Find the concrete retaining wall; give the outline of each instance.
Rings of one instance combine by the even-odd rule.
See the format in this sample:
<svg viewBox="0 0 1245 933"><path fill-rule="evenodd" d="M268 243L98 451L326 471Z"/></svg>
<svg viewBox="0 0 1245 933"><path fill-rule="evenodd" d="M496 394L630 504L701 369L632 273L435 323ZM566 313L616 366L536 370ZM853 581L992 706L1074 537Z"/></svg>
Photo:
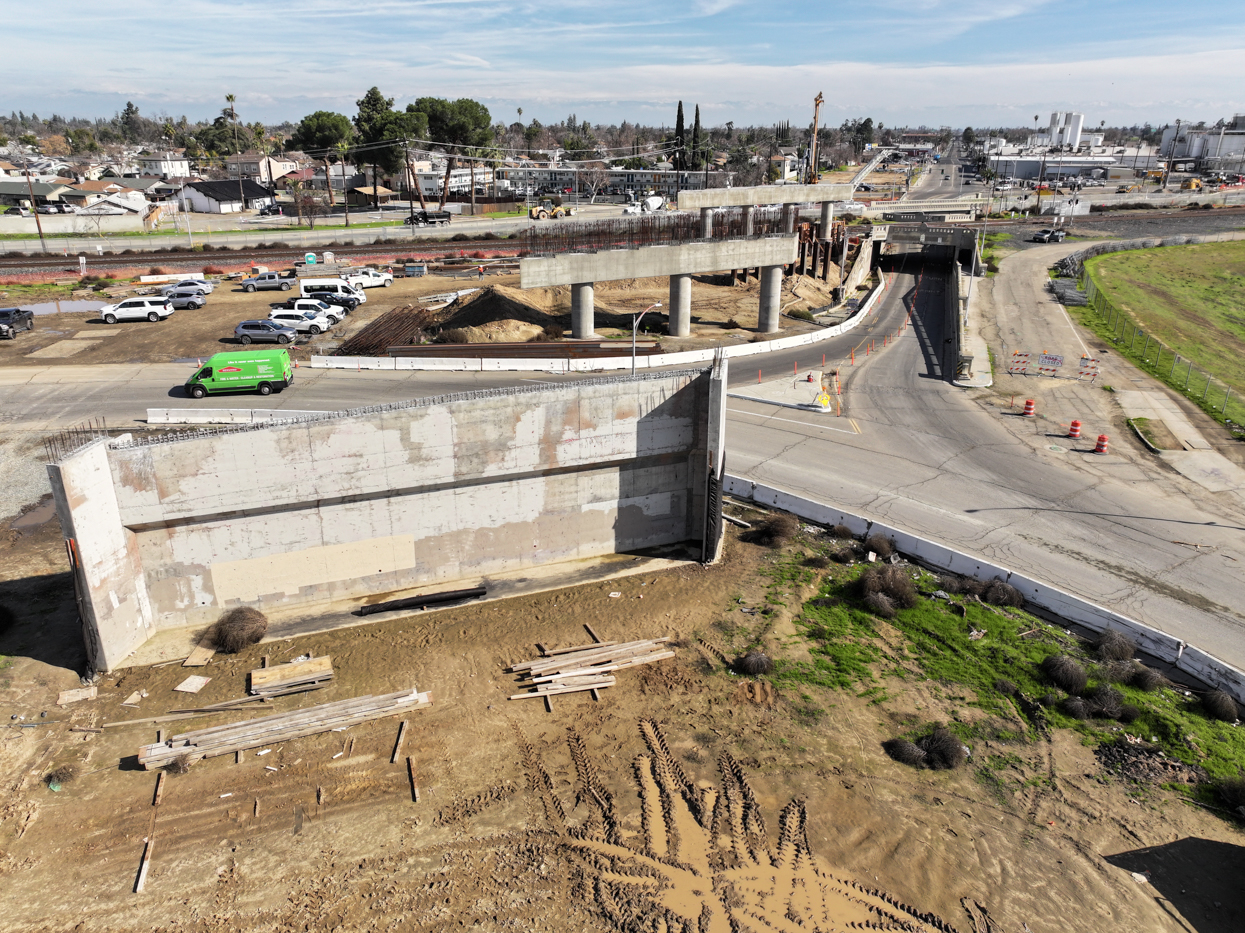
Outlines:
<svg viewBox="0 0 1245 933"><path fill-rule="evenodd" d="M724 492L788 512L814 523L825 525L843 524L859 535L879 533L893 540L897 550L931 568L984 580L1000 579L1016 587L1030 604L1096 632L1114 629L1129 635L1143 651L1204 682L1233 694L1239 702L1245 703L1245 672L1240 670L1173 636L1075 596L1043 582L896 528L838 508L728 474L724 482Z"/></svg>
<svg viewBox="0 0 1245 933"><path fill-rule="evenodd" d="M225 609L243 605L286 613L383 594L485 582L490 574L532 566L684 542L695 556L704 544L711 418L723 418L725 362L718 371L696 370L588 380L565 386L491 390L162 439L99 441L49 467L63 527L81 555L89 652L96 669L112 668L153 631L212 622Z"/></svg>
<svg viewBox="0 0 1245 933"><path fill-rule="evenodd" d="M147 424L153 425L200 424L254 424L275 421L296 420L326 415L331 413L326 411L311 411L252 409L216 409L147 409Z"/></svg>

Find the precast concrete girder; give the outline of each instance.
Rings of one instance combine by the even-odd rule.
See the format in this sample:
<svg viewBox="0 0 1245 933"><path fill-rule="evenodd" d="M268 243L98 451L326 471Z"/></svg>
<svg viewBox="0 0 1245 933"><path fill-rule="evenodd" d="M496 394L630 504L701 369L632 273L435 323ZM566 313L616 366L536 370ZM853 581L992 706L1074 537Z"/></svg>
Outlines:
<svg viewBox="0 0 1245 933"><path fill-rule="evenodd" d="M680 191L678 198L678 209L683 210L693 210L708 207L741 207L782 204L816 203L849 200L853 196L854 188L853 184L825 184L821 185L770 185L749 187Z"/></svg>

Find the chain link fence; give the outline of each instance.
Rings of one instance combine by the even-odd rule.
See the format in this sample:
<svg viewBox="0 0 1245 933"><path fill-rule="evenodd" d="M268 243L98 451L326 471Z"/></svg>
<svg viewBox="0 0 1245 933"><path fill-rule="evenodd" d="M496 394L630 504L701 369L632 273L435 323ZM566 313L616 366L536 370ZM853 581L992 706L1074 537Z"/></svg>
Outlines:
<svg viewBox="0 0 1245 933"><path fill-rule="evenodd" d="M1116 351L1135 365L1183 394L1217 420L1224 423L1238 436L1245 436L1245 397L1240 386L1231 386L1164 343L1152 333L1145 330L1131 314L1115 305L1085 266L1086 260L1106 253L1169 246L1204 243L1243 238L1238 234L1221 234L1213 236L1183 236L1102 243L1095 244L1058 262L1055 268L1060 275L1074 279L1085 296L1085 305L1097 317L1098 331L1116 347Z"/></svg>

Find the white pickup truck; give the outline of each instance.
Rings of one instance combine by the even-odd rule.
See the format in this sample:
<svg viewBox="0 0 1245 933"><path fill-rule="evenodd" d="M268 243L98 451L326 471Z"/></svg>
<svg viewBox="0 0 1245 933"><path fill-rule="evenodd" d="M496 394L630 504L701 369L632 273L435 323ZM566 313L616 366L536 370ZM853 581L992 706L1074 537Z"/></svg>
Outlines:
<svg viewBox="0 0 1245 933"><path fill-rule="evenodd" d="M295 312L301 314L311 314L327 318L331 324L335 325L345 318L346 312L343 308L312 298L299 298L288 301L270 304L271 312Z"/></svg>
<svg viewBox="0 0 1245 933"><path fill-rule="evenodd" d="M355 288L388 287L393 284L393 273L377 270L369 267L356 270L352 270L347 274L340 276Z"/></svg>
<svg viewBox="0 0 1245 933"><path fill-rule="evenodd" d="M265 272L242 281L242 287L245 292L253 292L264 289L278 289L286 292L298 282L296 276L278 272Z"/></svg>

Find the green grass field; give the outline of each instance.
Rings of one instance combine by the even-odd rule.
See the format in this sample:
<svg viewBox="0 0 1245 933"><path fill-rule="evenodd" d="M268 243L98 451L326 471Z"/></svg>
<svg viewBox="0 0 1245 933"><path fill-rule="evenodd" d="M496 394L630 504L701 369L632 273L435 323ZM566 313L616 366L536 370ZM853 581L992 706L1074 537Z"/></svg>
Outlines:
<svg viewBox="0 0 1245 933"><path fill-rule="evenodd" d="M1109 254L1090 260L1086 265L1097 286L1115 306L1129 313L1145 331L1233 388L1234 393L1245 393L1245 240L1221 243L1166 247Z"/></svg>

